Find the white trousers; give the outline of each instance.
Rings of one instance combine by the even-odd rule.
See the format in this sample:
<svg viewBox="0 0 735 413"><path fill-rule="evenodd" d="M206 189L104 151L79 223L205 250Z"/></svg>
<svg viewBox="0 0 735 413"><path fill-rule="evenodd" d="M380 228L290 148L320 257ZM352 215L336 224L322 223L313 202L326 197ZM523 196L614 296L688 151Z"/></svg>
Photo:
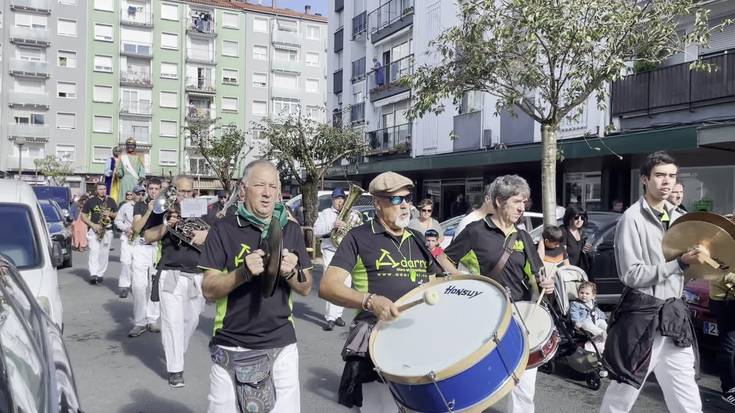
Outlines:
<svg viewBox="0 0 735 413"><path fill-rule="evenodd" d="M699 389L695 381L695 356L692 347L677 347L670 338L656 334L651 353L651 358L646 378L651 372L655 372L656 378L663 392L668 411L672 413L697 413L702 412L702 407ZM608 387L604 396L600 410L601 413L616 413L627 412L631 410L638 396L640 390L632 386L615 381L612 381Z"/></svg>
<svg viewBox="0 0 735 413"><path fill-rule="evenodd" d="M362 407L360 407L360 413L400 413L399 409L386 384L376 381L362 384L362 392L363 396Z"/></svg>
<svg viewBox="0 0 735 413"><path fill-rule="evenodd" d="M159 303L150 302L151 275L156 271L153 262L156 251L156 246L152 245L137 245L133 247L133 271L131 283L133 300L134 315L133 313L134 324L138 326L144 326L156 322L160 314L160 308Z"/></svg>
<svg viewBox="0 0 735 413"><path fill-rule="evenodd" d="M325 317L326 321L334 321L342 316L344 308L325 300ZM322 255L324 263L324 269L325 273L336 251L326 250L322 249ZM348 275L344 283L346 287L351 287L351 277L352 276Z"/></svg>
<svg viewBox="0 0 735 413"><path fill-rule="evenodd" d="M121 237L121 245L120 254L121 270L118 281L118 287L123 288L131 288L132 266L133 246L130 244L127 236L124 233Z"/></svg>
<svg viewBox="0 0 735 413"><path fill-rule="evenodd" d="M296 342L283 348L274 362L272 372L276 393L276 403L271 413L300 413L299 366L298 351ZM235 393L234 385L228 372L218 365L213 363L210 373L210 385L208 413L240 413L237 403L237 397ZM227 349L241 351L246 349L238 347L224 347Z"/></svg>
<svg viewBox="0 0 735 413"><path fill-rule="evenodd" d="M102 240L98 240L96 232L95 234L90 228L87 233L87 238L89 250L88 261L88 268L91 276L96 276L103 277L107 269L108 265L110 249L113 234L111 230L107 230Z"/></svg>
<svg viewBox="0 0 735 413"><path fill-rule="evenodd" d="M500 400L494 405L484 411L484 413L533 413L535 408L534 403L536 376L537 376L537 368L525 370L518 383L512 391Z"/></svg>
<svg viewBox="0 0 735 413"><path fill-rule="evenodd" d="M169 373L180 372L184 371L184 356L187 350L190 339L197 327L199 321L199 317L204 305L204 298L201 292L202 274L190 274L191 279L182 275L177 271L163 270L160 279L160 302L161 332L162 342L166 359L167 370ZM170 284L175 285L172 291L165 291L162 286ZM193 297L191 291L192 286L198 293Z"/></svg>

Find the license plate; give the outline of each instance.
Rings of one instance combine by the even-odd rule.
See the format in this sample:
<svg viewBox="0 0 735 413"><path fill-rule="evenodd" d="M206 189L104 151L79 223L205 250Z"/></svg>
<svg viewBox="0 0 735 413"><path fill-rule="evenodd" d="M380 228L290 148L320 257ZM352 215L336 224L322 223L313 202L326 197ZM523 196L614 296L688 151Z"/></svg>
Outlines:
<svg viewBox="0 0 735 413"><path fill-rule="evenodd" d="M704 334L708 335L717 336L719 335L718 328L718 326L716 322L703 321L703 330Z"/></svg>

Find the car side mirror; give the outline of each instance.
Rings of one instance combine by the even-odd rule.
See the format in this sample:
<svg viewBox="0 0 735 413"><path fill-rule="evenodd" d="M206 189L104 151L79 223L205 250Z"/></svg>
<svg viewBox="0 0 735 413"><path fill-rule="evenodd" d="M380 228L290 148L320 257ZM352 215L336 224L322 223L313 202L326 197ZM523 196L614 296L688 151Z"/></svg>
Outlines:
<svg viewBox="0 0 735 413"><path fill-rule="evenodd" d="M52 245L51 258L52 263L53 267L57 268L62 266L64 259L63 254L62 247L61 243L57 241L53 241Z"/></svg>

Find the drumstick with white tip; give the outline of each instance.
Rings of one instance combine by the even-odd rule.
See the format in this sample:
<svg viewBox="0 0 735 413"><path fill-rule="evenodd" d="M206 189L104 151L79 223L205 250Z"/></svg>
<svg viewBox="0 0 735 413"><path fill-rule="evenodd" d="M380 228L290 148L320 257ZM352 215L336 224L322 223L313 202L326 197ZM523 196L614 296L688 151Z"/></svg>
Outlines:
<svg viewBox="0 0 735 413"><path fill-rule="evenodd" d="M399 312L403 312L411 308L420 304L425 303L428 305L433 305L437 303L439 299L439 295L434 291L430 291L426 290L421 298L412 302L406 303L399 306L398 309Z"/></svg>
<svg viewBox="0 0 735 413"><path fill-rule="evenodd" d="M539 307L542 300L545 294L545 293L542 289L539 293L539 297L537 300L536 305L532 308L530 313L527 318L531 319L535 313L536 309ZM544 279L548 276L544 273L543 277Z"/></svg>

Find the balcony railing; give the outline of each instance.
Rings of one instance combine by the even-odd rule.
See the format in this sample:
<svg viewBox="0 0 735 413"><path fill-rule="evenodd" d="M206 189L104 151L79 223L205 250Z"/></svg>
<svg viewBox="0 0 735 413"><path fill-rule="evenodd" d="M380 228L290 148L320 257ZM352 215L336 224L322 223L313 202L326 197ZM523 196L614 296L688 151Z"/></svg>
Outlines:
<svg viewBox="0 0 735 413"><path fill-rule="evenodd" d="M50 4L49 0L10 0L9 3L11 10L29 10L44 11L50 13Z"/></svg>
<svg viewBox="0 0 735 413"><path fill-rule="evenodd" d="M12 26L10 29L10 40L15 43L23 44L48 46L50 43L48 30L44 28L30 28L26 27Z"/></svg>
<svg viewBox="0 0 735 413"><path fill-rule="evenodd" d="M120 132L119 141L121 143L125 142L130 137L134 138L138 144L143 143L150 143L150 131L144 129L122 128Z"/></svg>
<svg viewBox="0 0 735 413"><path fill-rule="evenodd" d="M20 59L11 59L10 64L10 74L31 77L36 77L49 78L48 62L29 61Z"/></svg>
<svg viewBox="0 0 735 413"><path fill-rule="evenodd" d="M401 154L410 153L411 145L411 138L412 126L410 123L390 127L378 130L367 132L368 148L368 154L376 155L379 154Z"/></svg>
<svg viewBox="0 0 735 413"><path fill-rule="evenodd" d="M187 110L186 118L193 121L212 120L213 111L208 108L203 108L191 106Z"/></svg>
<svg viewBox="0 0 735 413"><path fill-rule="evenodd" d="M187 61L192 62L208 64L216 64L216 59L212 49L208 48L200 47L188 47L187 50Z"/></svg>
<svg viewBox="0 0 735 413"><path fill-rule="evenodd" d="M50 135L49 128L47 125L19 124L8 124L8 137L44 138L48 139Z"/></svg>
<svg viewBox="0 0 735 413"><path fill-rule="evenodd" d="M352 39L355 40L362 37L366 33L367 29L367 12L363 10L363 12L352 18Z"/></svg>
<svg viewBox="0 0 735 413"><path fill-rule="evenodd" d="M193 91L207 93L215 93L216 91L215 85L213 81L211 76L209 77L188 76L186 79L186 89L189 91Z"/></svg>
<svg viewBox="0 0 735 413"><path fill-rule="evenodd" d="M689 63L684 63L661 68L628 76L612 84L611 111L613 116L658 113L715 104L727 101L735 101L735 55L726 52L722 54L702 59L705 63L715 65L718 70L710 72L690 70Z"/></svg>
<svg viewBox="0 0 735 413"><path fill-rule="evenodd" d="M121 105L120 114L139 115L152 115L152 106L150 102L144 101L131 101L127 102L123 101Z"/></svg>
<svg viewBox="0 0 735 413"><path fill-rule="evenodd" d="M368 84L368 88L371 102L401 93L409 89L408 87L400 83L401 79L405 76L413 73L414 65L414 55L410 55L386 65L375 69L367 74Z"/></svg>
<svg viewBox="0 0 735 413"><path fill-rule="evenodd" d="M129 25L145 27L151 27L153 24L153 17L152 13L149 9L145 9L141 10L135 6L130 6L125 7L124 5L121 9L120 15L121 23Z"/></svg>
<svg viewBox="0 0 735 413"><path fill-rule="evenodd" d="M121 54L128 56L135 57L152 58L152 45L148 44L128 43L121 43Z"/></svg>
<svg viewBox="0 0 735 413"><path fill-rule="evenodd" d="M272 61L272 70L281 72L300 73L304 64L297 61L274 59Z"/></svg>
<svg viewBox="0 0 735 413"><path fill-rule="evenodd" d="M350 120L353 125L361 124L365 122L365 106L364 102L360 102L352 105L350 109Z"/></svg>
<svg viewBox="0 0 735 413"><path fill-rule="evenodd" d="M12 91L10 91L8 101L10 106L18 107L21 106L26 106L35 107L48 108L49 104L49 95L45 93L38 93L40 94Z"/></svg>
<svg viewBox="0 0 735 413"><path fill-rule="evenodd" d="M120 75L120 79L121 83L128 85L135 86L142 86L151 87L152 85L151 72L123 71Z"/></svg>
<svg viewBox="0 0 735 413"><path fill-rule="evenodd" d="M282 44L297 47L301 47L302 43L302 40L299 32L278 30L275 26L272 31L272 42L275 44Z"/></svg>
<svg viewBox="0 0 735 413"><path fill-rule="evenodd" d="M214 20L211 18L212 14L203 14L201 15L194 15L189 18L189 25L187 28L187 33L211 37L216 35L215 30L216 26Z"/></svg>
<svg viewBox="0 0 735 413"><path fill-rule="evenodd" d="M374 43L398 31L399 30L412 24L413 20L414 4L414 0L392 0L371 11L368 15L368 23L371 40Z"/></svg>

